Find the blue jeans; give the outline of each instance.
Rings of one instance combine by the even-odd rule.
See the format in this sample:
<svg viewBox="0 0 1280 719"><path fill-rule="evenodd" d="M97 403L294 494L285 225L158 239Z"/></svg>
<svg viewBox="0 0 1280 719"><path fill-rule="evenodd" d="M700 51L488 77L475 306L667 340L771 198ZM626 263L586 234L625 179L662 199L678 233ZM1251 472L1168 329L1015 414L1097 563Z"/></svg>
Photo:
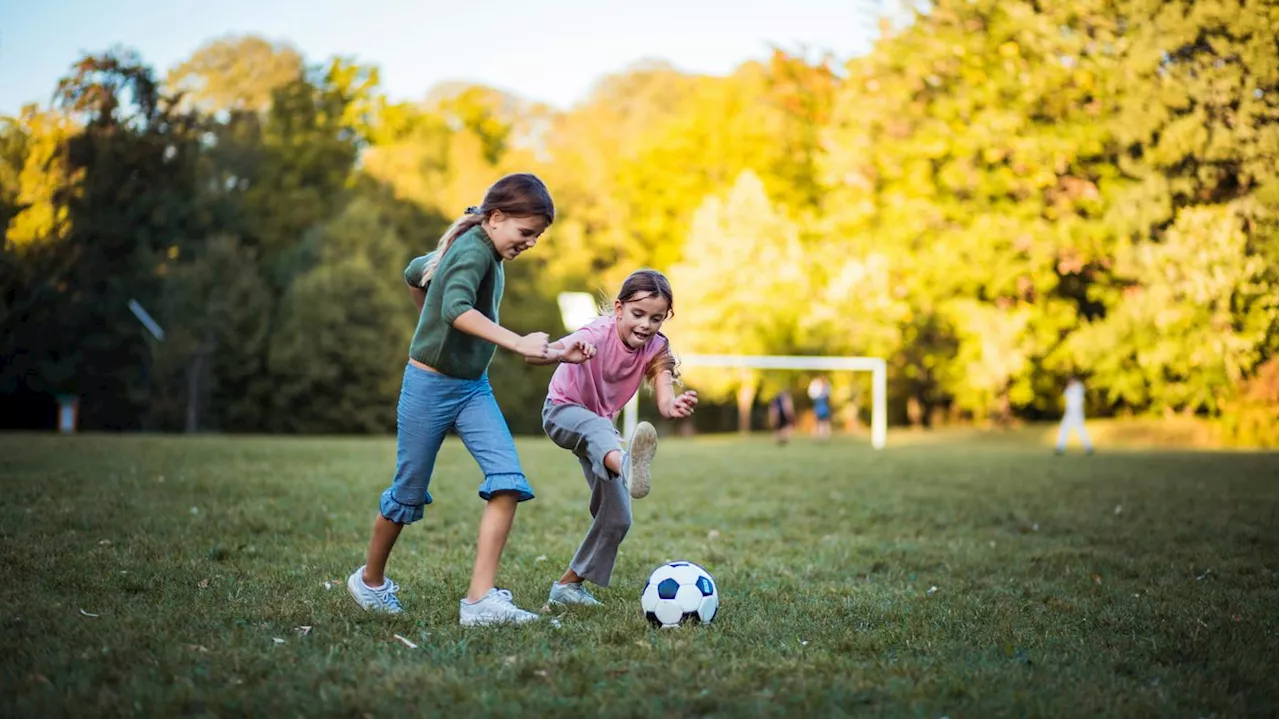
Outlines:
<svg viewBox="0 0 1280 719"><path fill-rule="evenodd" d="M410 524L423 518L423 506L432 502L428 488L438 452L448 431L454 429L485 475L477 493L487 502L496 492L515 492L519 501L533 500L534 494L521 468L510 431L494 397L487 375L475 380L462 379L424 370L410 364L406 368L397 410L397 470L392 485L381 495L380 512L386 519L401 524Z"/></svg>

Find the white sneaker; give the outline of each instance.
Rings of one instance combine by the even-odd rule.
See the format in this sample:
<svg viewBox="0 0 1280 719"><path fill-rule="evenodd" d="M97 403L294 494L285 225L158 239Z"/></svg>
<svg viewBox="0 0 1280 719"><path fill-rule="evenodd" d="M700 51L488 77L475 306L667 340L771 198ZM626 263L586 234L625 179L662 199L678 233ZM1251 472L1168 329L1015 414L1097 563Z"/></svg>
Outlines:
<svg viewBox="0 0 1280 719"><path fill-rule="evenodd" d="M361 566L350 575L347 581L347 587L350 594L361 607L368 611L392 614L402 613L403 609L396 594L401 588L389 579L385 578L384 585L379 588L367 587L362 578L365 566Z"/></svg>
<svg viewBox="0 0 1280 719"><path fill-rule="evenodd" d="M497 624L522 624L539 619L539 615L519 608L514 605L511 592L504 589L493 588L483 597L475 603L469 603L464 597L460 602L460 624L464 626L481 626Z"/></svg>
<svg viewBox="0 0 1280 719"><path fill-rule="evenodd" d="M639 422L628 442L628 448L622 458L622 477L631 496L636 499L643 498L649 494L651 487L650 465L656 454L657 448L657 432L650 422Z"/></svg>
<svg viewBox="0 0 1280 719"><path fill-rule="evenodd" d="M547 604L598 606L603 604L590 594L581 582L563 584L559 582L554 582L550 590Z"/></svg>

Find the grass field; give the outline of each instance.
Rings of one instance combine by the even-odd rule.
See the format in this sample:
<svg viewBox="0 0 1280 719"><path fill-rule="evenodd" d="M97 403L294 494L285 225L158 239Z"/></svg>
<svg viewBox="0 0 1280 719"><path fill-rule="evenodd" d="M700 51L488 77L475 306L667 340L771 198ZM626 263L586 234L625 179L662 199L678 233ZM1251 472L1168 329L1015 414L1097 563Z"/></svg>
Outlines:
<svg viewBox="0 0 1280 719"><path fill-rule="evenodd" d="M408 611L395 619L362 614L340 584L361 559L377 500L394 467L393 439L287 439L0 435L0 553L7 579L0 587L0 716L176 716L846 716L1275 716L1277 712L1277 453L1126 451L1054 458L1044 446L1014 441L1026 433L1002 437L894 438L882 454L852 440L777 448L760 437L663 440L652 495L640 503L611 588L596 592L607 605L521 628L463 629L457 625L457 602L467 584L480 508L475 465L455 441L443 453L425 522L407 529L389 567ZM520 604L537 609L587 525L585 485L571 455L532 437L519 446L539 499L521 506L500 576ZM639 613L638 593L652 567L680 557L701 563L719 580L723 609L713 625L657 631Z"/></svg>

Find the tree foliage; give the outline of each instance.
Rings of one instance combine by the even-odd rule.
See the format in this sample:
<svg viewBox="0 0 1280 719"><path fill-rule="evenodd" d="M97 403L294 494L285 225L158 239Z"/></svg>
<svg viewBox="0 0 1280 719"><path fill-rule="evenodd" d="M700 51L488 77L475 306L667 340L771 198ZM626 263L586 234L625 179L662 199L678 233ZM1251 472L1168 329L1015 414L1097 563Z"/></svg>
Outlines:
<svg viewBox="0 0 1280 719"><path fill-rule="evenodd" d="M1182 412L1224 417L1237 435L1257 435L1259 405L1260 367L1274 375L1277 334L1277 7L1259 2L939 0L849 61L777 50L724 76L694 76L652 61L603 78L581 104L561 112L488 87L457 82L435 88L420 101L391 103L378 90L378 68L340 56L312 65L287 44L250 36L216 38L159 78L133 51L118 49L77 59L56 89L54 104L0 121L0 335L4 359L0 396L79 393L86 427L381 433L394 427L394 404L414 316L399 273L499 176L510 171L537 171L558 202L557 222L535 250L510 267L503 321L517 331L560 331L555 294L578 289L610 296L628 272L646 265L666 271L675 283L676 315L666 329L678 352L875 355L887 358L894 419L1037 417L1057 412L1065 375L1085 375L1094 408L1106 412ZM512 427L534 433L548 372L502 355L490 373ZM787 379L692 371L686 379L711 401L750 407L755 391ZM152 311L168 331L164 343L152 341L127 308L132 298Z"/></svg>

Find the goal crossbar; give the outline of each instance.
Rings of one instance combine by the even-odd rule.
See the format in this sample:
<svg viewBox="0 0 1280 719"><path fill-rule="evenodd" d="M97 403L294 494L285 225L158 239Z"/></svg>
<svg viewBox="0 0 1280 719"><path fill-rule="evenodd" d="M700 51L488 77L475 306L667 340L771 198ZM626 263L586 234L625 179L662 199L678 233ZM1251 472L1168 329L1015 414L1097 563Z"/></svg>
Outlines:
<svg viewBox="0 0 1280 719"><path fill-rule="evenodd" d="M874 449L882 449L885 445L887 425L886 402L886 366L883 358L846 356L834 357L807 356L743 355L712 355L695 354L679 356L680 365L692 367L724 367L754 369L842 371L868 371L872 373L872 407L871 438ZM631 398L624 409L624 436L630 438L638 420L638 394Z"/></svg>

